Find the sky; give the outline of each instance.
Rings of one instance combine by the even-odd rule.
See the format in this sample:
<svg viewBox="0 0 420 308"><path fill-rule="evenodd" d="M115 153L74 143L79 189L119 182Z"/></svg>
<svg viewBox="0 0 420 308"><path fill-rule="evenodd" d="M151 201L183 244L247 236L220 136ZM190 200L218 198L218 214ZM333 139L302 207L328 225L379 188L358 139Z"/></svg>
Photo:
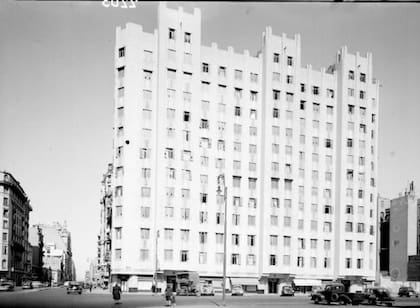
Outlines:
<svg viewBox="0 0 420 308"><path fill-rule="evenodd" d="M66 221L72 236L72 247L78 278L82 278L88 267L87 260L95 257L99 223L101 178L112 159L113 92L113 56L116 27L129 22L141 24L146 32L151 32L157 27L157 3L138 2L135 9L105 8L98 2L64 2L0 1L0 169L11 172L20 183L30 198L33 210L30 215L30 224ZM253 54L259 51L265 26L271 26L274 34L285 33L292 38L295 33L301 34L302 65L310 64L316 69L331 65L340 46L347 46L350 52L373 53L373 74L381 81L379 123L379 193L386 197L396 197L406 186L411 179L420 184L420 124L420 104L418 93L420 82L420 4L394 3L281 3L181 2L167 4L171 7L182 6L191 13L194 6L200 8L202 13L202 44L208 46L215 41L223 50L232 45L237 52L247 49Z"/></svg>

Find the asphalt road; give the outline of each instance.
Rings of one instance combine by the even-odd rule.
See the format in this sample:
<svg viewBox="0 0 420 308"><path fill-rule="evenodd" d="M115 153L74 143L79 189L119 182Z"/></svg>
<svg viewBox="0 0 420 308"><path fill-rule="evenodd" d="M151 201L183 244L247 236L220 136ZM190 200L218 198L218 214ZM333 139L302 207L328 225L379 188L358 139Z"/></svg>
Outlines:
<svg viewBox="0 0 420 308"><path fill-rule="evenodd" d="M30 290L0 293L0 307L15 308L31 307L38 308L50 308L72 307L77 308L82 307L103 308L114 307L112 308L145 307L164 307L166 304L162 295L129 294L123 293L121 301L116 303L112 298L111 294L85 291L82 295L74 294L67 295L65 288L54 288L45 290ZM308 296L282 297L274 295L257 295L238 297L233 297L228 295L226 301L227 307L243 308L244 307L303 307L301 308L317 307L310 301ZM222 302L221 296L217 295L213 297L177 297L177 307L188 307L203 308L220 307ZM420 307L420 299L410 298L396 298L395 307ZM359 306L362 307L370 307L368 306Z"/></svg>

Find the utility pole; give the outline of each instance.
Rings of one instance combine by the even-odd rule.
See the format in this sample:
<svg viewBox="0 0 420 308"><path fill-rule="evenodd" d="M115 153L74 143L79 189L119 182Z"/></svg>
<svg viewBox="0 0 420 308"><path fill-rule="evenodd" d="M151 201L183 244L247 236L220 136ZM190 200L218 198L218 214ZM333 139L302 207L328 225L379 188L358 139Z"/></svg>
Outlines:
<svg viewBox="0 0 420 308"><path fill-rule="evenodd" d="M221 195L223 191L224 209L224 236L223 234L224 242L223 263L223 275L222 288L223 286L222 295L222 306L226 306L225 298L226 294L226 269L227 253L226 255L227 247L227 187L225 181L225 176L226 175L222 174L218 176L218 181L217 195Z"/></svg>

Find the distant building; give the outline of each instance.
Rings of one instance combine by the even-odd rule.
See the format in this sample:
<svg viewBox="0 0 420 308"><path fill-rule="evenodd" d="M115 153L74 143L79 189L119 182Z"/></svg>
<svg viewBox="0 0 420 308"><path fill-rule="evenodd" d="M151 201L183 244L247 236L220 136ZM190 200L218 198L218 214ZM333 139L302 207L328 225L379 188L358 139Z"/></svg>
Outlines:
<svg viewBox="0 0 420 308"><path fill-rule="evenodd" d="M51 270L51 278L53 283L61 283L69 280L73 280L73 265L71 245L71 235L64 223L64 226L55 221L52 225L47 225L43 224L37 225L41 228L44 239L44 245L43 249L44 259L44 268Z"/></svg>
<svg viewBox="0 0 420 308"><path fill-rule="evenodd" d="M398 281L408 281L408 264L410 259L412 264L410 268L416 268L419 258L417 257L420 244L419 227L419 209L418 207L419 201L416 197L413 181L411 182L407 190L398 197L390 200L390 202L386 201L378 204L380 215L380 271L385 274L389 273L391 280Z"/></svg>
<svg viewBox="0 0 420 308"><path fill-rule="evenodd" d="M40 227L36 225L29 228L29 240L31 248L31 255L32 253L31 262L31 276L32 280L37 280L41 281L44 280L43 273L43 247L44 249L43 236L42 231Z"/></svg>
<svg viewBox="0 0 420 308"><path fill-rule="evenodd" d="M103 175L101 183L100 215L100 231L98 236L97 259L97 271L99 278L98 284L105 287L108 286L110 274L111 252L111 239L112 217L112 202L113 198L112 189L113 164L108 164L107 172Z"/></svg>
<svg viewBox="0 0 420 308"><path fill-rule="evenodd" d="M29 213L32 209L30 202L25 192L18 181L9 173L4 171L0 171L0 197L2 201L0 208L3 213L1 245L1 253L0 278L12 279L17 285L21 285L22 281L31 277L31 248L28 240L29 218Z"/></svg>
<svg viewBox="0 0 420 308"><path fill-rule="evenodd" d="M389 274L389 221L391 200L383 197L379 197L378 200L378 250L379 256L378 268L379 272L382 272L387 275Z"/></svg>

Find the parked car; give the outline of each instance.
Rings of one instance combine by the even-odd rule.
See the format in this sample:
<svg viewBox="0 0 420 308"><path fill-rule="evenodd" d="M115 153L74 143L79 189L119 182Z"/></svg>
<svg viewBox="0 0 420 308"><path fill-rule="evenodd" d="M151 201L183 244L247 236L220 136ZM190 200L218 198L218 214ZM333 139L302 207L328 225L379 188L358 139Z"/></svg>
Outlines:
<svg viewBox="0 0 420 308"><path fill-rule="evenodd" d="M287 286L283 286L281 292L281 296L294 296L294 292L293 287L285 285Z"/></svg>
<svg viewBox="0 0 420 308"><path fill-rule="evenodd" d="M409 297L413 296L418 297L418 293L411 287L400 287L399 289L398 296L401 297L405 296Z"/></svg>
<svg viewBox="0 0 420 308"><path fill-rule="evenodd" d="M205 283L201 285L201 295L204 296L208 295L210 296L214 296L215 294L214 289L212 285L213 284Z"/></svg>
<svg viewBox="0 0 420 308"><path fill-rule="evenodd" d="M326 285L324 290L317 292L313 297L314 303L317 304L324 302L328 304L333 303L346 304L350 304L357 305L361 303L365 300L365 294L360 292L346 292L343 284L335 282L330 284Z"/></svg>
<svg viewBox="0 0 420 308"><path fill-rule="evenodd" d="M386 288L380 287L374 287L370 288L367 288L364 293L365 295L365 299L363 303L365 304L374 305L381 305L392 306L394 301L394 299L390 294L390 293Z"/></svg>
<svg viewBox="0 0 420 308"><path fill-rule="evenodd" d="M83 287L82 289L83 283L72 281L74 282L70 282L68 287L67 288L67 294L73 293L77 293L81 295L82 293Z"/></svg>
<svg viewBox="0 0 420 308"><path fill-rule="evenodd" d="M44 284L40 281L33 281L32 283L32 287L35 288L40 288L44 287Z"/></svg>
<svg viewBox="0 0 420 308"><path fill-rule="evenodd" d="M232 288L232 296L242 296L244 295L244 291L242 287L242 285L233 285Z"/></svg>
<svg viewBox="0 0 420 308"><path fill-rule="evenodd" d="M6 281L1 281L0 284L0 291L13 291L14 289L14 283L13 281L9 281L5 280Z"/></svg>
<svg viewBox="0 0 420 308"><path fill-rule="evenodd" d="M30 280L23 282L22 287L22 289L32 289L33 287L32 281L28 281Z"/></svg>
<svg viewBox="0 0 420 308"><path fill-rule="evenodd" d="M313 300L315 295L319 292L323 290L324 289L320 286L315 286L311 288L313 289L312 290L310 295L310 299Z"/></svg>

